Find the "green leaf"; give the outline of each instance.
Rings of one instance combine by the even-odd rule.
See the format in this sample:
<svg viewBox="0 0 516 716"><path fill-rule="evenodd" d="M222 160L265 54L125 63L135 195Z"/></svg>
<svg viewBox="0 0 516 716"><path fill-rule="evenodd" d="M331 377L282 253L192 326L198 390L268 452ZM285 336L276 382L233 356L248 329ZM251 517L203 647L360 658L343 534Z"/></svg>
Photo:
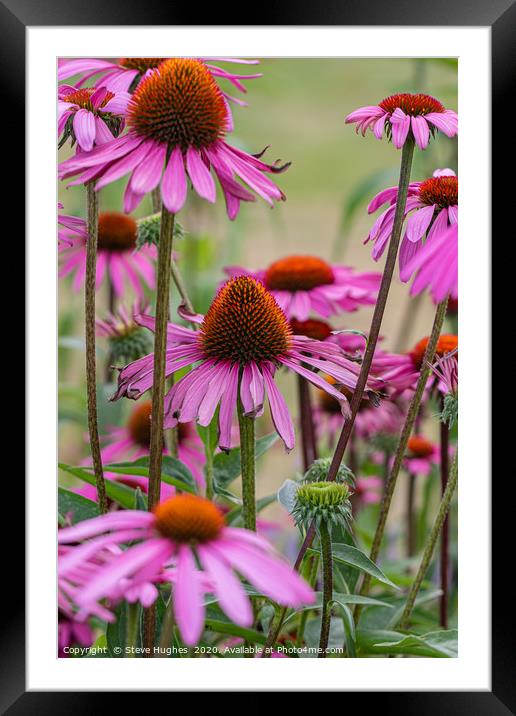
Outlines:
<svg viewBox="0 0 516 716"><path fill-rule="evenodd" d="M334 593L333 596L333 600L337 605L356 604L362 604L368 606L382 606L392 608L393 605L391 605L384 601L377 599L354 594ZM316 598L316 602L313 604L292 612L284 621L285 624L292 620L299 612L321 609L323 601L323 593L319 591L315 592Z"/></svg>
<svg viewBox="0 0 516 716"><path fill-rule="evenodd" d="M230 449L227 453L220 453L214 456L214 488L216 492L220 488L224 489L241 474L240 455L240 447ZM260 438L255 442L255 456L257 460L260 457L277 441L278 437L277 432Z"/></svg>
<svg viewBox="0 0 516 716"><path fill-rule="evenodd" d="M196 493L196 483L189 469L179 460L171 456L163 456L161 478L163 482L174 486L181 490L193 493ZM149 477L149 457L145 456L134 461L130 461L110 464L104 466L105 472L113 472L119 474L133 475Z"/></svg>
<svg viewBox="0 0 516 716"><path fill-rule="evenodd" d="M93 518L99 515L99 511L97 503L81 495L75 493L62 487L58 487L58 507L59 515L64 518L71 513L71 523L74 524L81 521Z"/></svg>
<svg viewBox="0 0 516 716"><path fill-rule="evenodd" d="M136 490L113 480L105 479L106 493L108 497L127 509L134 509L136 494ZM63 463L59 463L59 468L64 471L83 481L95 486L95 475L91 472L92 468L73 467ZM146 497L142 495L142 499L146 501Z"/></svg>
<svg viewBox="0 0 516 716"><path fill-rule="evenodd" d="M357 568L362 571L367 573L379 581L395 589L399 588L386 577L383 573L369 558L363 551L353 546L340 543L332 544L332 551L334 560Z"/></svg>
<svg viewBox="0 0 516 716"><path fill-rule="evenodd" d="M431 632L421 635L416 635L412 634L404 635L400 634L399 637L393 640L379 642L373 645L376 648L391 649L390 653L402 653L412 654L416 650L423 650L427 656L433 656L437 658L456 658L458 654L458 632L455 628L450 630L442 630Z"/></svg>
<svg viewBox="0 0 516 716"><path fill-rule="evenodd" d="M266 642L266 635L251 629L243 628L232 623L213 619L206 619L206 628L215 632L240 637L246 641L251 643L255 643L264 645Z"/></svg>

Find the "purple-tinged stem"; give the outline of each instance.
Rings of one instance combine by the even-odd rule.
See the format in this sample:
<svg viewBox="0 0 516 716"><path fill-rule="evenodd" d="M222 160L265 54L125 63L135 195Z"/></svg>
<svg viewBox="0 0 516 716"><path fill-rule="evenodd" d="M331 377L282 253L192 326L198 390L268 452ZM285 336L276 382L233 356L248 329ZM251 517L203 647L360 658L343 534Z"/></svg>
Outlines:
<svg viewBox="0 0 516 716"><path fill-rule="evenodd" d="M440 597L440 624L442 628L448 629L448 587L449 543L449 517L447 514L443 523L441 538L440 571L441 589L442 593ZM449 431L448 424L442 420L440 424L440 466L441 488L441 494L444 495L448 481L449 471Z"/></svg>
<svg viewBox="0 0 516 716"><path fill-rule="evenodd" d="M393 228L390 240L381 283L373 314L366 348L357 382L350 405L351 416L345 422L334 453L327 477L329 481L334 481L341 463L352 432L357 414L362 400L369 375L379 335L397 258L403 224L414 149L414 140L408 136L402 150L400 172ZM315 534L315 528L313 524L308 530L295 562L294 569L298 569L308 548L312 544ZM270 647L275 643L280 632L283 620L279 618L269 632L266 645ZM264 649L262 657L270 656L270 650Z"/></svg>
<svg viewBox="0 0 516 716"><path fill-rule="evenodd" d="M308 381L300 375L297 376L298 382L299 412L300 416L303 459L303 468L305 473L317 458L317 449L315 431L313 420L313 412L311 402L310 389Z"/></svg>
<svg viewBox="0 0 516 716"><path fill-rule="evenodd" d="M326 658L331 624L331 601L333 597L333 577L332 554L331 534L325 521L322 521L319 529L321 548L322 564L323 586L323 595L321 625L318 658Z"/></svg>
<svg viewBox="0 0 516 716"><path fill-rule="evenodd" d="M85 306L86 375L87 390L88 427L91 452L94 470L98 504L100 513L105 514L108 508L106 490L102 462L98 429L96 382L96 345L95 322L96 280L96 271L98 236L98 196L92 183L88 183L86 186L87 192L88 236L86 247Z"/></svg>
<svg viewBox="0 0 516 716"><path fill-rule="evenodd" d="M445 317L448 298L437 306L431 334L428 342L414 394L411 400L398 443L386 490L381 505L379 518L369 558L375 563L378 557L388 515L397 480L406 452L409 439L412 433L421 402L431 371L431 365L434 359L437 344ZM371 579L370 575L365 575L360 594L367 597L370 587ZM355 622L357 622L362 610L361 604L356 606L355 613Z"/></svg>

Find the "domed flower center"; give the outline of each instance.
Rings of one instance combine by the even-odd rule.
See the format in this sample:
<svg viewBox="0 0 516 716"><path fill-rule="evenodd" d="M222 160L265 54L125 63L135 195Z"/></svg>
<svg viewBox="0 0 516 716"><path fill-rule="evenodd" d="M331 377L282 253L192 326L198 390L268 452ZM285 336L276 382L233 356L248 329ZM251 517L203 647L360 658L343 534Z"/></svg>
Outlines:
<svg viewBox="0 0 516 716"><path fill-rule="evenodd" d="M305 321L299 321L292 318L290 321L291 328L294 335L301 335L316 340L326 340L331 334L332 329L326 322L314 319L310 319Z"/></svg>
<svg viewBox="0 0 516 716"><path fill-rule="evenodd" d="M429 457L434 452L432 443L425 438L420 436L413 436L409 439L407 447L407 451L410 457L416 457L420 458Z"/></svg>
<svg viewBox="0 0 516 716"><path fill-rule="evenodd" d="M458 347L458 336L451 334L444 334L439 337L436 348L436 356L442 357L446 354L451 352ZM417 369L421 368L423 360L429 340L428 336L417 343L410 353L414 365Z"/></svg>
<svg viewBox="0 0 516 716"><path fill-rule="evenodd" d="M61 101L78 105L80 108L85 109L93 113L98 113L107 103L110 100L116 95L108 90L99 107L96 109L91 102L91 97L97 90L94 88L83 88L69 94L62 98Z"/></svg>
<svg viewBox="0 0 516 716"><path fill-rule="evenodd" d="M237 362L242 366L251 362L272 361L288 352L291 346L291 329L285 315L272 296L260 282L248 276L239 276L231 279L221 288L206 314L199 333L199 340L206 357Z"/></svg>
<svg viewBox="0 0 516 716"><path fill-rule="evenodd" d="M445 107L437 100L431 96L424 94L419 94L402 93L395 94L386 98L379 103L379 106L387 112L392 113L399 107L405 114L413 116L424 115L431 113L441 113L445 112Z"/></svg>
<svg viewBox="0 0 516 716"><path fill-rule="evenodd" d="M146 449L149 449L151 426L151 401L149 400L137 405L133 410L129 418L128 425L128 429L131 439L138 445Z"/></svg>
<svg viewBox="0 0 516 716"><path fill-rule="evenodd" d="M157 69L142 80L135 91L128 106L127 125L135 133L162 143L166 143L171 150L177 146L184 150L191 146L198 148L207 147L224 135L227 127L227 106L222 93L208 69L202 61L191 59L174 58L164 61Z"/></svg>
<svg viewBox="0 0 516 716"><path fill-rule="evenodd" d="M159 57L151 58L127 57L129 58L121 58L119 62L120 65L128 70L136 70L142 74L143 74L149 70L157 67L168 58Z"/></svg>
<svg viewBox="0 0 516 716"><path fill-rule="evenodd" d="M288 291L309 290L318 286L334 283L334 275L331 266L320 258L311 256L291 256L279 260L270 265L265 274L265 285L270 290L284 290Z"/></svg>
<svg viewBox="0 0 516 716"><path fill-rule="evenodd" d="M163 536L180 543L203 543L217 539L224 527L224 518L219 509L210 501L204 498L190 494L185 493L174 496L158 504L154 510L156 530Z"/></svg>
<svg viewBox="0 0 516 716"><path fill-rule="evenodd" d="M421 183L419 190L419 197L422 202L429 205L437 205L438 208L445 208L458 204L458 178L453 176L443 176L439 177L432 177Z"/></svg>
<svg viewBox="0 0 516 716"><path fill-rule="evenodd" d="M98 236L98 245L100 249L119 252L131 250L136 246L137 226L135 220L130 217L120 213L114 212L104 212L99 215Z"/></svg>

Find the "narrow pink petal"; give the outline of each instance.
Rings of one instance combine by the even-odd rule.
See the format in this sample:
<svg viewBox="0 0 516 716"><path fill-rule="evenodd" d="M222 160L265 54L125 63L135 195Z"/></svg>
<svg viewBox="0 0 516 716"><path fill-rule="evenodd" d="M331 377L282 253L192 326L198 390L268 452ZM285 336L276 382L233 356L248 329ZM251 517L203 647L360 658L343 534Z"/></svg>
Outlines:
<svg viewBox="0 0 516 716"><path fill-rule="evenodd" d="M174 612L182 639L188 645L192 646L197 644L201 636L204 624L204 607L202 597L202 591L193 555L189 546L181 545L178 550L177 573L177 579L173 588Z"/></svg>
<svg viewBox="0 0 516 716"><path fill-rule="evenodd" d="M197 193L210 202L214 204L216 197L216 190L215 183L209 169L208 169L195 148L189 146L186 156L186 163L188 174Z"/></svg>
<svg viewBox="0 0 516 716"><path fill-rule="evenodd" d="M264 379L273 421L277 431L284 443L287 450L292 450L295 444L295 435L293 423L286 402L278 388L276 386L268 368L262 366L262 372Z"/></svg>
<svg viewBox="0 0 516 716"><path fill-rule="evenodd" d="M409 241L416 242L422 238L426 232L432 220L434 214L435 206L431 205L432 206L427 206L416 211L411 215L407 221L407 225L406 236Z"/></svg>
<svg viewBox="0 0 516 716"><path fill-rule="evenodd" d="M198 550L203 566L214 584L216 594L222 609L232 621L244 627L251 627L253 620L253 613L249 599L240 582L234 575L231 569L208 544L206 545L199 545Z"/></svg>
<svg viewBox="0 0 516 716"><path fill-rule="evenodd" d="M79 109L75 114L73 121L73 127L75 136L79 145L84 151L88 152L93 148L96 132L94 115L86 109Z"/></svg>
<svg viewBox="0 0 516 716"><path fill-rule="evenodd" d="M178 213L184 205L186 199L187 187L183 156L180 148L176 146L171 155L164 173L161 190L163 202L168 211L174 214Z"/></svg>
<svg viewBox="0 0 516 716"><path fill-rule="evenodd" d="M426 149L428 145L430 135L430 131L426 119L422 116L413 116L411 119L411 126L415 141L418 147L422 150Z"/></svg>

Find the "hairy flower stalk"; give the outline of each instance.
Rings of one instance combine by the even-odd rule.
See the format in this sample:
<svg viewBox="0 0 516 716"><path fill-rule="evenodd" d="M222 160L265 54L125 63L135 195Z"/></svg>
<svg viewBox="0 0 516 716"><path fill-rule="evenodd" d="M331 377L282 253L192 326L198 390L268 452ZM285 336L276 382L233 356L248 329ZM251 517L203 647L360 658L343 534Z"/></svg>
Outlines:
<svg viewBox="0 0 516 716"><path fill-rule="evenodd" d="M449 554L449 518L447 514L443 523L441 538L440 570L441 589L442 593L440 597L440 625L446 630L448 626L448 576ZM444 495L449 477L449 429L447 423L441 419L440 426L440 466L441 494ZM444 399L442 399L443 408L444 410Z"/></svg>
<svg viewBox="0 0 516 716"><path fill-rule="evenodd" d="M408 475L407 500L407 555L409 558L414 555L416 546L416 537L415 530L416 524L414 510L414 504L416 480L416 475L410 472Z"/></svg>
<svg viewBox="0 0 516 716"><path fill-rule="evenodd" d="M91 452L94 469L95 479L100 514L106 513L108 508L107 499L100 448L97 413L96 378L95 296L96 286L96 265L98 234L98 197L92 183L86 185L87 193L88 227L88 236L86 248L85 309L86 370L88 418L88 426Z"/></svg>
<svg viewBox="0 0 516 716"><path fill-rule="evenodd" d="M333 595L332 545L331 544L331 536L327 525L324 521L319 528L321 547L323 583L323 598L321 624L318 658L326 658L331 624L331 602Z"/></svg>
<svg viewBox="0 0 516 716"><path fill-rule="evenodd" d="M444 299L437 307L431 334L428 341L415 391L410 404L400 436L393 463L380 510L380 514L370 554L370 559L375 562L378 557L388 515L398 476L403 463L409 439L412 433L423 395L431 370L430 365L434 358L438 341L445 318L448 299ZM371 579L369 575L365 575L360 593L363 597L368 595ZM355 621L357 622L361 612L361 606L357 605L355 612Z"/></svg>
<svg viewBox="0 0 516 716"><path fill-rule="evenodd" d="M244 527L249 530L256 531L256 508L255 485L255 427L254 418L245 416L244 410L240 396L240 380L237 404L237 411L240 435L240 453L242 484L242 494L243 506L242 510Z"/></svg>
<svg viewBox="0 0 516 716"><path fill-rule="evenodd" d="M161 473L164 438L163 422L164 416L164 398L166 385L165 370L167 335L167 325L169 312L170 279L171 273L170 266L173 242L174 215L163 206L161 220L157 267L157 289L154 348L153 383L151 413L152 417L150 434L149 455L148 511L152 511L159 502L161 487ZM152 649L154 643L156 623L156 609L154 605L144 611L144 646Z"/></svg>
<svg viewBox="0 0 516 716"><path fill-rule="evenodd" d="M377 301L375 306L369 333L368 340L356 386L350 404L351 416L344 424L332 460L328 473L327 480L334 482L352 432L355 420L362 401L379 335L386 304L395 267L404 219L406 203L414 150L414 140L409 137L403 146L402 153L394 222ZM299 570L307 550L312 543L315 535L315 528L312 524L308 529L304 540L295 562L294 569ZM273 645L276 641L282 626L283 620L281 616L272 627L267 638L267 646ZM266 649L263 656L267 656Z"/></svg>
<svg viewBox="0 0 516 716"><path fill-rule="evenodd" d="M303 469L305 473L317 458L317 448L313 418L313 412L311 403L310 388L308 382L302 376L298 375L298 393L302 442L303 462Z"/></svg>
<svg viewBox="0 0 516 716"><path fill-rule="evenodd" d="M421 585L429 567L436 544L444 522L448 514L452 498L456 489L458 480L458 453L456 450L449 477L434 524L427 541L419 569L409 592L404 610L400 619L399 625L401 629L406 629Z"/></svg>

